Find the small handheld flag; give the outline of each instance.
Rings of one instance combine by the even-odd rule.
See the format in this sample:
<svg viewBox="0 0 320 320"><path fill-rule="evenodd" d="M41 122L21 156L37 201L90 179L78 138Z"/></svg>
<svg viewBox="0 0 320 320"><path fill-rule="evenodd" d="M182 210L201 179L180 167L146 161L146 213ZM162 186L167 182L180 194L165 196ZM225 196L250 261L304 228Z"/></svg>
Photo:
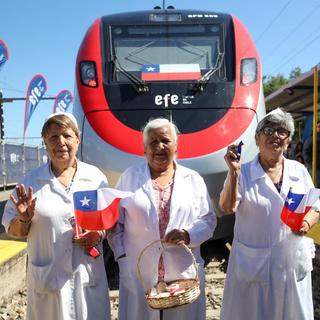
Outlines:
<svg viewBox="0 0 320 320"><path fill-rule="evenodd" d="M104 188L96 190L79 191L74 193L74 205L76 221L78 225L87 230L106 230L111 228L117 221L119 217L119 204L122 198L130 197L133 193L129 192L126 192L110 188Z"/></svg>
<svg viewBox="0 0 320 320"><path fill-rule="evenodd" d="M290 189L286 198L284 206L281 213L281 220L293 230L295 231L299 231L303 223L303 219L308 212L317 201L320 195L320 189L313 188L306 194L301 194L293 193Z"/></svg>

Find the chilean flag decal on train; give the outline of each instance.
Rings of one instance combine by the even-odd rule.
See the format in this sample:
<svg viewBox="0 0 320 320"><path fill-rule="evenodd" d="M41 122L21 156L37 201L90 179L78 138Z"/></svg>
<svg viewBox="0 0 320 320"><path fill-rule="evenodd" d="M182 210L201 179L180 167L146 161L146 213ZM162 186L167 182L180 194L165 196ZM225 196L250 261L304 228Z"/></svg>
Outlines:
<svg viewBox="0 0 320 320"><path fill-rule="evenodd" d="M73 194L74 200L74 206L76 221L78 225L85 229L92 230L105 230L111 228L117 221L119 217L119 203L122 198L130 197L133 193L121 191L110 188L103 188L96 190L78 191Z"/></svg>
<svg viewBox="0 0 320 320"><path fill-rule="evenodd" d="M318 202L319 203L320 189L313 188L306 194L300 194L294 193L290 190L286 198L284 206L281 213L281 218L282 222L289 226L292 230L299 231L302 225L304 217L311 208Z"/></svg>
<svg viewBox="0 0 320 320"><path fill-rule="evenodd" d="M180 80L197 80L201 78L201 74L199 64L151 64L153 65L147 64L149 65L142 65L141 72L141 79L145 81L149 81Z"/></svg>

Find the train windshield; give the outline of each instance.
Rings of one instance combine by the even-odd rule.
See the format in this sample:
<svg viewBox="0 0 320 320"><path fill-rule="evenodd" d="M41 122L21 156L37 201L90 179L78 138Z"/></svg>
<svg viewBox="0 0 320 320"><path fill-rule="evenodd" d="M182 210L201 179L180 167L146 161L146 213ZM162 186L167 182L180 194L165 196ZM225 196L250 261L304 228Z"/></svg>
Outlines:
<svg viewBox="0 0 320 320"><path fill-rule="evenodd" d="M225 72L224 51L225 53L223 24L200 24L196 25L158 25L110 26L111 59L114 65L114 69L112 80L117 82L128 81L128 73L139 79L148 80L153 78L142 79L144 70L154 71L155 65L161 68L176 66L178 70L186 71L190 71L194 77L197 72L200 78L209 73L210 73L210 80L219 81L223 81L226 77ZM181 80L189 80L197 78L185 78L178 78Z"/></svg>

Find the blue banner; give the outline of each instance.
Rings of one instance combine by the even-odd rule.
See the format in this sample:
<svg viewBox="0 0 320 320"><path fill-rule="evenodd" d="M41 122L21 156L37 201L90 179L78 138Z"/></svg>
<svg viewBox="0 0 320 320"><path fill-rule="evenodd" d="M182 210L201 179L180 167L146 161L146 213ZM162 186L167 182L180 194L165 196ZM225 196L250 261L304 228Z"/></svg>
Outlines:
<svg viewBox="0 0 320 320"><path fill-rule="evenodd" d="M5 63L9 58L8 49L4 42L0 39L0 71L1 69Z"/></svg>
<svg viewBox="0 0 320 320"><path fill-rule="evenodd" d="M58 112L66 112L69 106L73 100L73 97L69 90L63 90L59 92L54 102L53 113Z"/></svg>
<svg viewBox="0 0 320 320"><path fill-rule="evenodd" d="M47 89L47 84L45 79L42 75L38 74L33 77L29 84L26 97L25 111L23 136L25 136L25 134L29 121L37 106Z"/></svg>

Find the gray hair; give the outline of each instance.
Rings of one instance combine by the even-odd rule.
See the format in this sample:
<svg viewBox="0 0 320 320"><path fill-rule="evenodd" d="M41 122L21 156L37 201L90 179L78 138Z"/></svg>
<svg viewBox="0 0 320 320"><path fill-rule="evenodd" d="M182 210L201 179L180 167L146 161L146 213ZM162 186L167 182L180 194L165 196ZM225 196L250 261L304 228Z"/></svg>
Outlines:
<svg viewBox="0 0 320 320"><path fill-rule="evenodd" d="M280 108L277 108L272 111L263 117L258 124L256 130L256 134L260 133L262 129L268 125L269 124L278 124L283 128L289 131L290 132L289 139L290 140L291 140L294 133L295 128L294 127L294 121L292 115L289 113L284 111Z"/></svg>
<svg viewBox="0 0 320 320"><path fill-rule="evenodd" d="M157 119L152 119L147 122L143 129L143 142L145 146L146 144L149 131L154 130L168 126L170 128L174 142L177 143L179 130L178 129L176 125L172 122L165 118L155 118Z"/></svg>

